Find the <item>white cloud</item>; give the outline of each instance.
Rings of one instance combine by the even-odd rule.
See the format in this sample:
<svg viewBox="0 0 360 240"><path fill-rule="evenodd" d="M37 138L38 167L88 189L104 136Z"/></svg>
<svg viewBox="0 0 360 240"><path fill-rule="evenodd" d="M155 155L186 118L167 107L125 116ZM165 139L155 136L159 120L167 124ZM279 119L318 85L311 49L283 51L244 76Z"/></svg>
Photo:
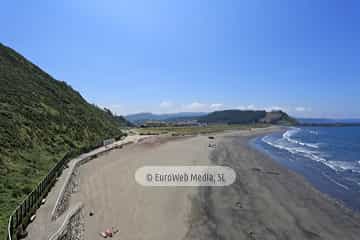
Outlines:
<svg viewBox="0 0 360 240"><path fill-rule="evenodd" d="M295 111L300 112L308 112L312 110L309 108L304 107L300 106L298 107L297 108L296 106Z"/></svg>
<svg viewBox="0 0 360 240"><path fill-rule="evenodd" d="M208 103L196 101L187 104L183 104L179 103L169 100L165 100L153 105L149 105L146 109L144 106L121 104L104 104L99 106L110 108L113 113L123 115L141 112L151 112L161 114L167 113L186 112L210 112L229 109L252 110L264 110L268 111L277 110L282 110L296 115L296 113L301 114L311 113L311 108L302 107L302 106L287 108L280 106L275 105L267 107L263 107L253 104L245 105L241 105L237 107L226 105L222 103L217 102L213 103Z"/></svg>
<svg viewBox="0 0 360 240"><path fill-rule="evenodd" d="M218 110L225 109L225 108L224 104L220 103L206 103L195 101L194 102L187 104L176 105L173 109L177 111L178 112L210 112Z"/></svg>
<svg viewBox="0 0 360 240"><path fill-rule="evenodd" d="M260 107L253 104L251 104L246 106L242 105L237 107L236 109L243 110L257 110L274 111L280 111L278 110L286 111L286 108L280 106L276 106Z"/></svg>
<svg viewBox="0 0 360 240"><path fill-rule="evenodd" d="M223 108L225 106L223 104L219 103L214 103L210 105L210 109L217 110L219 110Z"/></svg>
<svg viewBox="0 0 360 240"><path fill-rule="evenodd" d="M251 104L250 105L244 106L243 105L236 107L236 109L243 110L255 110L256 109L255 105Z"/></svg>
<svg viewBox="0 0 360 240"><path fill-rule="evenodd" d="M262 110L267 109L263 107L259 107L253 104L250 104L246 106L239 106L235 109L244 110Z"/></svg>
<svg viewBox="0 0 360 240"><path fill-rule="evenodd" d="M174 104L170 101L163 101L160 103L160 107L163 108L170 108L174 106Z"/></svg>
<svg viewBox="0 0 360 240"><path fill-rule="evenodd" d="M192 103L185 105L183 105L183 107L185 110L194 111L202 111L207 108L208 108L208 105L203 103L197 102L192 102Z"/></svg>
<svg viewBox="0 0 360 240"><path fill-rule="evenodd" d="M258 109L254 106L256 105L251 104L247 106L246 109L251 110L255 110Z"/></svg>
<svg viewBox="0 0 360 240"><path fill-rule="evenodd" d="M305 111L305 108L303 107L296 107L295 110L299 112L301 112Z"/></svg>
<svg viewBox="0 0 360 240"><path fill-rule="evenodd" d="M281 111L279 110L285 111L285 108L278 106L273 106L265 108L266 111Z"/></svg>
<svg viewBox="0 0 360 240"><path fill-rule="evenodd" d="M164 100L155 105L151 105L147 108L143 108L140 106L132 106L119 104L115 104L107 105L114 113L126 115L126 114L142 112L151 112L161 114L167 113L186 112L210 112L229 109L252 110L264 110L268 111L277 110L281 110L286 111L284 107L273 105L275 106L264 107L260 107L254 104L245 105L241 105L237 107L226 105L222 103L217 102L213 103L208 103L196 101L187 104L183 104L179 103L169 100ZM297 108L297 113L303 109Z"/></svg>

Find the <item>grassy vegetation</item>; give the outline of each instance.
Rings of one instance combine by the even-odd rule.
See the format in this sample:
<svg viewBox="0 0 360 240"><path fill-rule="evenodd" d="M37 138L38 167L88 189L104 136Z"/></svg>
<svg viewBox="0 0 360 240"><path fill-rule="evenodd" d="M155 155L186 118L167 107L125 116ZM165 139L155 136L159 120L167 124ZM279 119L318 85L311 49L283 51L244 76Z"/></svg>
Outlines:
<svg viewBox="0 0 360 240"><path fill-rule="evenodd" d="M268 112L264 111L244 110L225 110L221 111L216 111L204 116L199 117L198 120L199 122L210 123L218 123L239 124L262 123L276 124L281 125L293 125L297 123L297 121L289 116L285 112L279 111L274 111Z"/></svg>
<svg viewBox="0 0 360 240"><path fill-rule="evenodd" d="M282 111L270 111L270 112L255 110L240 110L234 109L232 110L225 110L206 113L190 113L166 114L160 114L158 115L149 113L145 113L135 114L127 116L127 119L135 124L140 125L145 125L149 127L154 124L163 125L170 125L183 122L196 122L214 124L244 124L265 123L277 125L296 125L297 121L286 113Z"/></svg>
<svg viewBox="0 0 360 240"><path fill-rule="evenodd" d="M197 126L175 127L157 127L141 128L137 128L136 130L139 134L144 135L158 135L162 134L179 135L179 136L186 135L207 134L211 133L220 132L228 130L245 130L253 128L269 127L269 124L230 124L232 125L226 124L211 124L213 125L201 126Z"/></svg>
<svg viewBox="0 0 360 240"><path fill-rule="evenodd" d="M266 112L264 111L256 111L250 110L246 111L240 110L225 110L223 111L216 111L208 114L199 118L199 122L214 123L221 123L238 124L242 124L253 123L258 122L258 121L266 116Z"/></svg>
<svg viewBox="0 0 360 240"><path fill-rule="evenodd" d="M9 215L14 209L56 162L69 152L85 147L93 146L108 137L118 137L122 135L121 127L127 124L122 118L115 118L112 114L86 102L81 95L64 82L57 81L39 68L11 49L0 44L0 237L4 236Z"/></svg>

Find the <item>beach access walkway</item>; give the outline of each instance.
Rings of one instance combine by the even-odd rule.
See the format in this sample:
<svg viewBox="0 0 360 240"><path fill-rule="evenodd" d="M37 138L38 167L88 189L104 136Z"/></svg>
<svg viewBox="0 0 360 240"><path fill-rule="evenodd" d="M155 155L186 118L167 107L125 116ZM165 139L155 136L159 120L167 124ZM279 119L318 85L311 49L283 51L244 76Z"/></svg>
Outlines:
<svg viewBox="0 0 360 240"><path fill-rule="evenodd" d="M96 149L88 153L83 154L78 157L73 159L68 163L68 167L64 169L62 173L51 190L48 194L45 202L36 212L36 218L25 230L29 233L25 239L30 240L47 240L51 239L62 226L64 222L69 216L70 213L81 205L77 204L70 206L59 216L54 220L53 217L54 210L59 202L60 195L64 188L68 180L73 173L76 164L83 159L85 159L93 156L97 156L112 149L114 149L127 144L136 142L146 137L147 136L132 135L108 145Z"/></svg>

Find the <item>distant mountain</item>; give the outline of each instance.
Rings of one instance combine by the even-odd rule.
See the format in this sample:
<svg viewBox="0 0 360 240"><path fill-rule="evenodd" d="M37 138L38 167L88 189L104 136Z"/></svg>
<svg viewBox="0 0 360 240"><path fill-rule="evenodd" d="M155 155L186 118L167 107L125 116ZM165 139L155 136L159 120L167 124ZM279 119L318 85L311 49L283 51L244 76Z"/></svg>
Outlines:
<svg viewBox="0 0 360 240"><path fill-rule="evenodd" d="M159 120L160 118L160 116L150 113L135 113L137 114L132 114L125 116L125 119L133 123L140 123L145 121L154 120Z"/></svg>
<svg viewBox="0 0 360 240"><path fill-rule="evenodd" d="M66 153L96 145L106 138L113 137L119 137L123 135L121 128L128 123L120 118L116 118L110 113L91 104L87 103L81 95L64 82L56 80L13 50L0 43L0 238L4 232L7 220L10 213L26 194L30 193L32 189L54 164L62 158Z"/></svg>
<svg viewBox="0 0 360 240"><path fill-rule="evenodd" d="M161 114L145 113L141 113L133 114L125 116L126 119L131 122L137 124L141 124L147 121L176 121L184 119L189 119L196 118L200 116L206 115L208 113L198 112L181 112L179 113Z"/></svg>
<svg viewBox="0 0 360 240"><path fill-rule="evenodd" d="M268 112L264 111L242 110L224 110L222 111L217 111L209 113L198 112L192 113L185 113L163 114L142 113L129 115L124 117L129 121L135 124L143 124L144 122L151 121L177 122L182 121L197 121L201 123L207 123L211 124L215 123L224 124L237 124L260 123L278 124L289 125L293 125L297 123L297 121L289 116L285 113L281 111L276 111Z"/></svg>
<svg viewBox="0 0 360 240"><path fill-rule="evenodd" d="M287 125L293 125L297 123L297 121L289 116L285 113L281 111L276 111L268 112L264 111L240 110L226 110L222 111L216 111L204 116L199 117L198 120L199 122L212 124L213 123L239 124L262 123L276 124Z"/></svg>

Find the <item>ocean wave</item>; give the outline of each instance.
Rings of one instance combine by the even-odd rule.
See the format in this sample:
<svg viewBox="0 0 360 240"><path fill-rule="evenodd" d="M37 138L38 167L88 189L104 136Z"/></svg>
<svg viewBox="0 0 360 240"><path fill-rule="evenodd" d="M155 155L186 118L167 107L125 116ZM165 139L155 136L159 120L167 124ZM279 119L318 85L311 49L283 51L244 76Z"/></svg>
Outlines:
<svg viewBox="0 0 360 240"><path fill-rule="evenodd" d="M333 169L337 171L346 171L350 170L354 172L360 173L360 163L358 162L340 161L327 161L327 165Z"/></svg>
<svg viewBox="0 0 360 240"><path fill-rule="evenodd" d="M318 132L313 130L309 130L309 134L310 133L314 135L318 135Z"/></svg>
<svg viewBox="0 0 360 240"><path fill-rule="evenodd" d="M347 190L349 190L349 187L337 181L333 178L332 178L328 175L324 173L322 173L322 175L335 184Z"/></svg>
<svg viewBox="0 0 360 240"><path fill-rule="evenodd" d="M315 144L307 143L296 140L292 138L293 135L298 133L302 129L298 128L291 128L291 129L287 131L283 134L283 138L292 143L295 144L312 148L319 148L319 146Z"/></svg>
<svg viewBox="0 0 360 240"><path fill-rule="evenodd" d="M262 138L262 141L271 146L278 149L287 151L291 153L292 154L298 155L321 163L328 167L337 172L340 171L346 171L350 170L354 172L360 173L360 159L358 162L340 161L330 161L325 158L321 156L321 152L300 147L285 145L287 144L283 142L281 138L276 140L271 138L270 136L266 136Z"/></svg>
<svg viewBox="0 0 360 240"><path fill-rule="evenodd" d="M285 150L293 154L299 154L304 157L306 157L319 162L326 162L327 160L317 155L318 153L318 152L306 149L306 148L290 146L287 146L278 142L270 140L269 136L266 136L262 138L262 141L276 148L280 149Z"/></svg>
<svg viewBox="0 0 360 240"><path fill-rule="evenodd" d="M291 128L291 129L287 131L283 134L283 138L290 142L294 144L299 144L297 145L313 148L319 148L319 146L315 144L311 143L307 143L296 140L290 137L294 136L293 135L298 133L302 129L298 128Z"/></svg>

